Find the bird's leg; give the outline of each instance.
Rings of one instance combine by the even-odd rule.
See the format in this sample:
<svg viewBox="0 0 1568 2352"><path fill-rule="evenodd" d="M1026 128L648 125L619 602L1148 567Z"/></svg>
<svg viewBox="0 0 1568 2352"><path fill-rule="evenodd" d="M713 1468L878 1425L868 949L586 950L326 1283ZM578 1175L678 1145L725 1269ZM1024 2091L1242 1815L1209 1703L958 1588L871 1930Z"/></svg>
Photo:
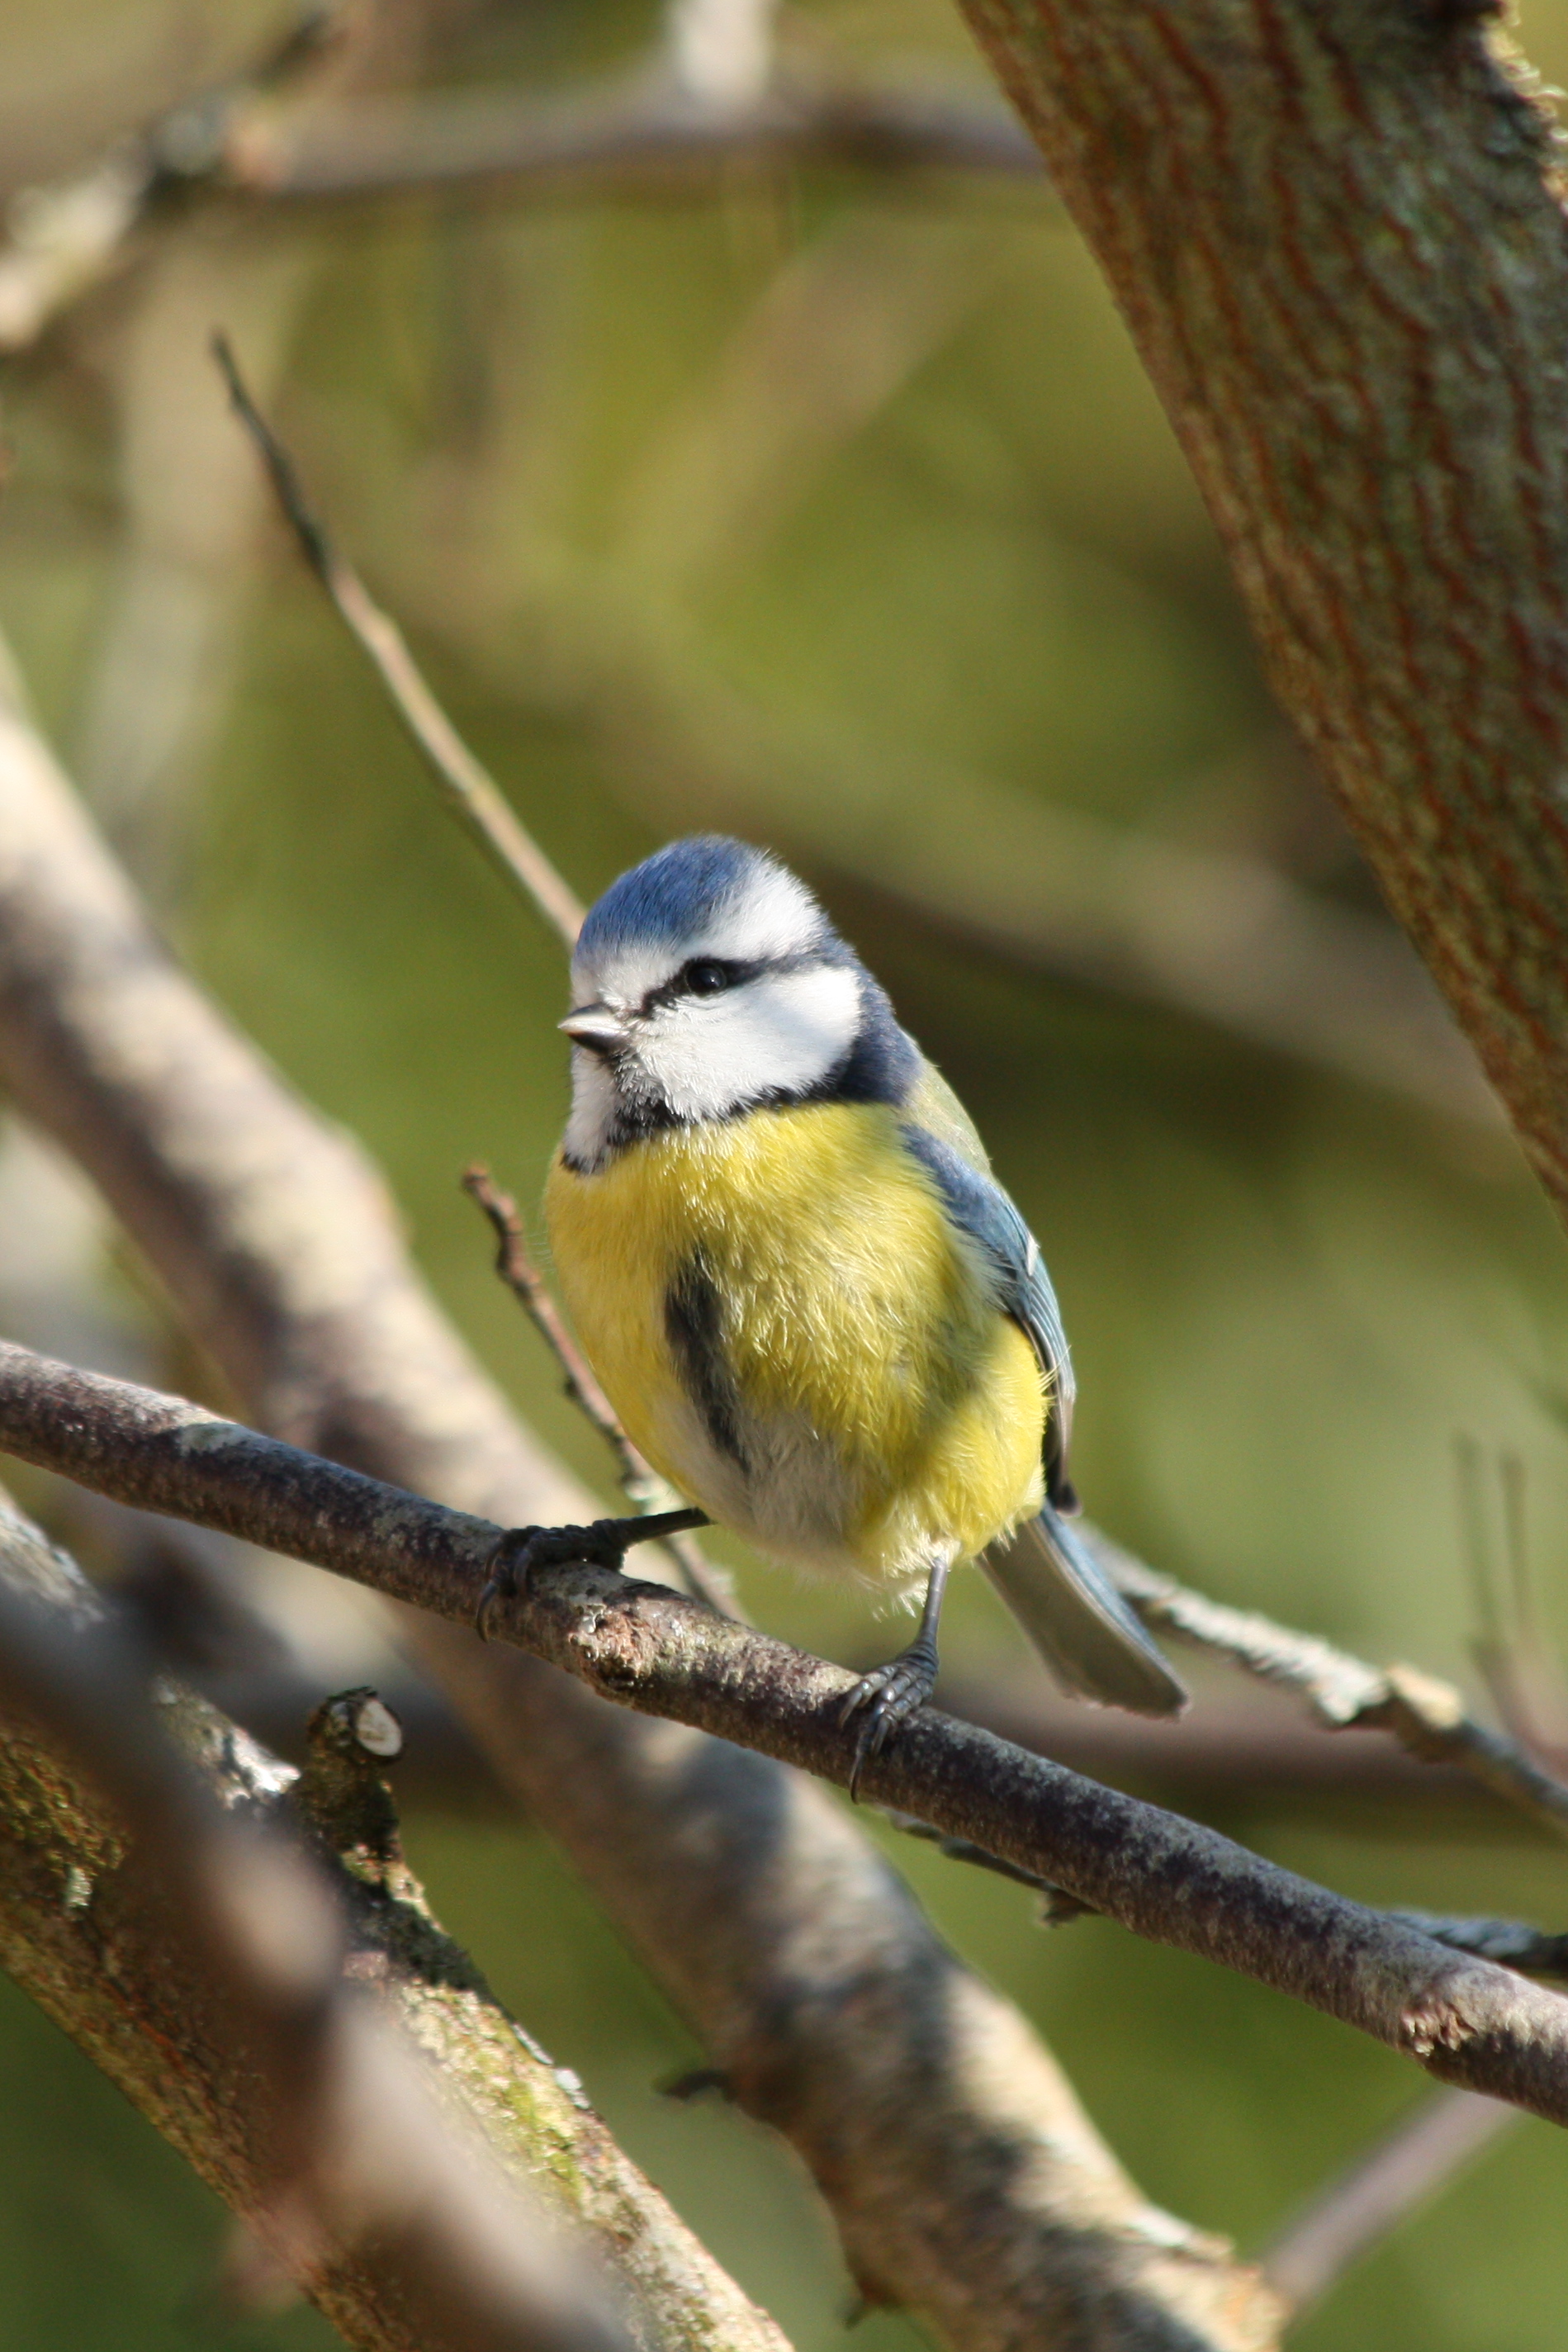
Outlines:
<svg viewBox="0 0 1568 2352"><path fill-rule="evenodd" d="M894 1731L929 1698L938 1674L937 1633L944 1594L954 1558L950 1552L936 1557L931 1567L919 1630L915 1641L893 1660L862 1676L848 1695L840 1712L840 1725L847 1725L856 1713L863 1713L849 1783L852 1799L857 1796L859 1778L868 1759L880 1753Z"/></svg>
<svg viewBox="0 0 1568 2352"><path fill-rule="evenodd" d="M538 1568L581 1562L621 1571L625 1551L633 1545L682 1533L710 1523L706 1513L694 1507L663 1513L598 1520L587 1526L527 1527L505 1532L497 1541L486 1561L487 1578L476 1608L475 1631L487 1640L489 1614L498 1601L516 1597Z"/></svg>

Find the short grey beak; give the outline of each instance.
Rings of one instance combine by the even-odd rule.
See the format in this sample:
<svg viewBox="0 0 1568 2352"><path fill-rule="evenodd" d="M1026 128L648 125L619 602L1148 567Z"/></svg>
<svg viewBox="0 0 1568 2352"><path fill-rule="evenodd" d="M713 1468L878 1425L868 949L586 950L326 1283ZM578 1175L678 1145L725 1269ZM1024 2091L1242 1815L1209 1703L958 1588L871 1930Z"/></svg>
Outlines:
<svg viewBox="0 0 1568 2352"><path fill-rule="evenodd" d="M622 1018L604 1003L596 1002L572 1010L558 1026L574 1042L595 1053L606 1055L624 1041L626 1032Z"/></svg>

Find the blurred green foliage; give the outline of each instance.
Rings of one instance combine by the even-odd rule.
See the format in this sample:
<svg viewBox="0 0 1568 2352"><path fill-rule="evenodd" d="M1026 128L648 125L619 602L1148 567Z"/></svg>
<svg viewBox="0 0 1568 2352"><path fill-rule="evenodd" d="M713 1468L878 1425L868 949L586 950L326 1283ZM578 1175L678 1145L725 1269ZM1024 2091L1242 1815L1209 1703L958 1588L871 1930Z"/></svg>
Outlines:
<svg viewBox="0 0 1568 2352"><path fill-rule="evenodd" d="M1568 1260L1534 1187L1490 1141L1161 1012L991 961L878 889L878 835L935 810L957 857L986 783L1186 843L1267 855L1311 887L1365 905L1367 882L1272 715L1212 533L1095 273L1043 191L772 178L740 168L685 200L411 196L338 212L193 215L8 371L0 611L54 732L79 747L138 560L202 617L190 650L156 644L143 674L184 682L190 725L173 725L142 803L111 815L204 978L308 1096L361 1135L387 1167L423 1265L521 1408L586 1475L604 1470L540 1349L497 1288L457 1171L479 1155L531 1202L564 1105L560 955L451 826L361 667L243 478L205 472L219 401L202 343L211 322L277 354L269 398L327 509L538 838L587 897L669 831L715 822L782 843L804 864L972 1108L1056 1272L1081 1369L1080 1480L1100 1518L1160 1564L1361 1648L1464 1677L1476 1622L1453 1486L1457 1433L1526 1465L1531 1564L1547 1616L1563 1628ZM1156 2200L1250 2246L1420 2090L1406 2066L1289 2003L1094 1922L1042 1934L1022 1891L901 1845L900 1856L948 1936L1041 2023L1117 2149ZM786 2155L722 2106L671 2106L651 2086L695 2055L690 2037L536 1837L432 1816L407 1826L439 1909L716 2249L810 2352L837 2344L846 2288L823 2223ZM0 2310L15 2352L91 2342L160 2351L223 2332L206 2293L220 2226L205 2193L17 1995L0 2005ZM1527 2124L1349 2279L1294 2338L1305 2352L1533 2352L1562 2332L1568 2143ZM0 175L68 169L120 118L242 56L277 10L56 1L7 13ZM1367 1900L1568 1917L1555 1857L1248 1819L1270 1853ZM629 58L654 29L645 9L451 7L436 66L448 80L560 82ZM983 93L978 65L944 0L821 0L796 37L861 67L912 57ZM739 1560L747 1601L772 1629L848 1658L877 1645L860 1600L802 1589ZM955 1597L950 1658L970 1674L1013 1653L986 1594ZM1568 0L1538 0L1525 33L1546 69L1568 69ZM327 2333L306 2313L236 2322L238 2343L303 2347ZM197 420L167 478L148 478L149 415ZM238 500L241 527L214 549L197 527L215 499ZM915 2340L906 2321L879 2315L858 2339L873 2352Z"/></svg>

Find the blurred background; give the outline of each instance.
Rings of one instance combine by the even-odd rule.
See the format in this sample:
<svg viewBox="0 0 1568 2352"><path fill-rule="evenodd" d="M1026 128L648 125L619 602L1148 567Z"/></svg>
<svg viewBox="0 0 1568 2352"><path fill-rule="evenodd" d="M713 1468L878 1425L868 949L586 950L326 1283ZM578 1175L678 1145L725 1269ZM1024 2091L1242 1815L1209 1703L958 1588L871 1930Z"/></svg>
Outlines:
<svg viewBox="0 0 1568 2352"><path fill-rule="evenodd" d="M526 1415L607 1495L607 1465L510 1298L457 1175L477 1156L533 1211L566 1099L560 950L459 833L274 514L207 354L222 326L335 527L535 835L585 898L671 833L717 825L776 845L808 875L968 1102L1053 1268L1080 1369L1077 1478L1098 1520L1155 1564L1383 1661L1406 1657L1514 1706L1498 1657L1534 1671L1526 1726L1544 1751L1568 1741L1547 1656L1568 1626L1568 1261L1559 1232L1267 695L1215 538L1092 265L1024 152L950 0L816 0L784 13L691 0L671 19L621 0L407 0L291 43L298 16L277 0L9 0L0 35L2 420L0 620L49 731L182 951L300 1087L380 1157L430 1280ZM98 1572L136 1592L223 1703L286 1748L326 1690L376 1679L410 1720L404 1827L438 1911L723 2260L809 2352L841 2343L850 2289L811 2194L779 2146L721 2105L659 2095L698 2048L549 1850L506 1812L366 1603L308 1572L151 1532L35 1481L25 1492ZM1039 2021L1115 2149L1155 2200L1251 2249L1424 2091L1407 2065L1291 2003L1092 1919L1045 1930L1030 1893L949 1861L884 1832L946 1935ZM950 1703L1204 1818L1361 1899L1568 1923L1568 1873L1521 1822L1202 1666L1194 1723L1173 1734L1061 1707L977 1580L954 1595L946 1654ZM235 2317L214 2293L224 2218L172 2154L20 1995L0 1982L0 2312L15 2352L112 2340L121 2352L335 2341L308 2310ZM1568 2284L1568 2141L1520 2121L1299 2326L1301 2352L1520 2352L1559 2339ZM35 1345L225 1401L138 1264L68 1168L15 1121L0 1141L0 1326ZM863 1602L801 1588L730 1550L747 1604L768 1628L852 1664L887 1653ZM1568 0L1529 0L1519 37L1538 67L1568 75ZM905 2352L913 2324L876 2314L856 2341Z"/></svg>

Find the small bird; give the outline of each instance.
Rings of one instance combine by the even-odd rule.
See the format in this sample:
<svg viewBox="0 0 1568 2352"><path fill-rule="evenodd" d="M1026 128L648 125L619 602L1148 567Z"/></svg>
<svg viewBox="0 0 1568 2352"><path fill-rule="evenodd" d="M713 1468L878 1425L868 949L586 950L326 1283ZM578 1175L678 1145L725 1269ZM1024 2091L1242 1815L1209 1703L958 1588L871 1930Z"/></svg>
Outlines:
<svg viewBox="0 0 1568 2352"><path fill-rule="evenodd" d="M955 1563L980 1559L1061 1682L1079 1694L1148 1714L1174 1715L1186 1703L1183 1685L1063 1517L1078 1507L1066 1469L1074 1385L1060 1311L1036 1242L992 1172L978 1134L952 1090L896 1021L889 999L802 883L769 854L724 836L678 839L620 877L588 914L574 952L570 1116L545 1192L548 1228L559 1289L588 1358L634 1444L693 1509L658 1520L600 1521L593 1529L520 1530L481 1604L545 1559L594 1558L617 1567L628 1543L704 1518L737 1531L770 1559L924 1603L916 1640L854 1686L842 1715L860 1718L852 1780L935 1686L942 1598Z"/></svg>

